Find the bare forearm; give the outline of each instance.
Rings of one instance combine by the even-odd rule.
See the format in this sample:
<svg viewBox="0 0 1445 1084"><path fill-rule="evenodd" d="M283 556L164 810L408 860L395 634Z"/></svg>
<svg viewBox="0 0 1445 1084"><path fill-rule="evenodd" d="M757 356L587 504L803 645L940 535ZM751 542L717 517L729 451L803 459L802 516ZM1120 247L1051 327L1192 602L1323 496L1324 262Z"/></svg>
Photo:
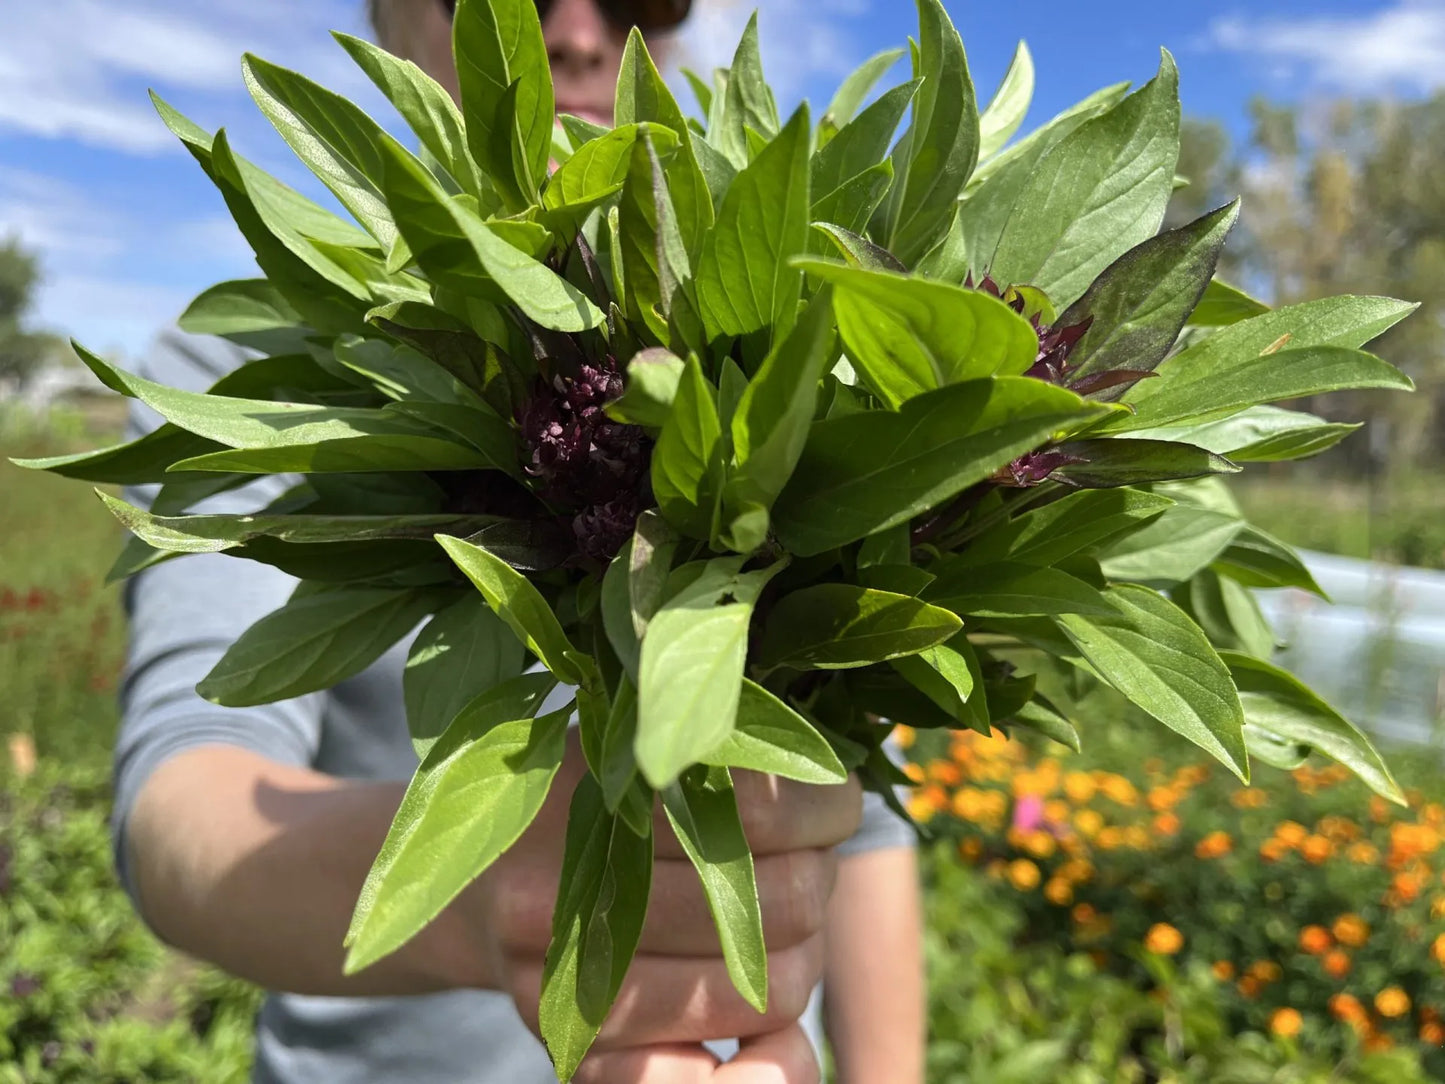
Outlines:
<svg viewBox="0 0 1445 1084"><path fill-rule="evenodd" d="M493 984L481 950L463 934L464 924L447 913L401 950L355 976L342 975L342 942L364 878L383 841L404 789L400 784L353 783L306 770L277 765L242 749L218 746L184 752L163 764L148 781L131 816L128 841L143 910L161 936L179 948L270 989L322 995L396 995Z"/></svg>
<svg viewBox="0 0 1445 1084"><path fill-rule="evenodd" d="M916 855L912 848L892 848L851 856L840 863L838 879L828 915L825 984L826 1023L841 1084L867 1084L885 1080L893 1084L923 1084L926 1031L926 996L922 951L921 908Z"/></svg>

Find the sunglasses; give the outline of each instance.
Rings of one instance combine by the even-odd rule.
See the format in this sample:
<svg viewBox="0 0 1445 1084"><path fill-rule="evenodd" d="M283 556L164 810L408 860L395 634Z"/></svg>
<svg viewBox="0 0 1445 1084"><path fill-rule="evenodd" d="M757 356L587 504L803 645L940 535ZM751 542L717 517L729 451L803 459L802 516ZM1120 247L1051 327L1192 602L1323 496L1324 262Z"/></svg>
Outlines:
<svg viewBox="0 0 1445 1084"><path fill-rule="evenodd" d="M623 29L636 27L644 32L662 31L677 27L688 17L693 0L594 0L606 19L614 26ZM554 5L554 0L536 0L539 17L545 21ZM456 0L442 0L449 13L455 13Z"/></svg>

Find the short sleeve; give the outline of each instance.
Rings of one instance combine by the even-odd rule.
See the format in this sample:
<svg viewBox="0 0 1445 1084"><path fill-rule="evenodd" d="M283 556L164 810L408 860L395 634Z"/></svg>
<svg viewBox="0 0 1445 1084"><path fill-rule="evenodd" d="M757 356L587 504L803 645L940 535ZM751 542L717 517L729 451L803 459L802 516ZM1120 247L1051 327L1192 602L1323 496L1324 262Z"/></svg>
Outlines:
<svg viewBox="0 0 1445 1084"><path fill-rule="evenodd" d="M112 836L119 878L134 901L137 895L124 843L128 821L141 788L160 764L178 753L204 745L225 744L247 749L282 763L307 765L319 749L324 699L321 693L271 705L240 709L219 707L202 699L194 689L234 641L256 620L284 604L297 582L269 566L220 554L199 554L168 560L139 573L127 583L124 596L129 628L126 665L120 688L121 721L114 759ZM169 332L163 336L138 374L171 386L201 391L247 358L240 350L222 342ZM284 479L266 478L199 502L191 511L233 513L256 511L275 498L287 484ZM162 419L137 401L130 412L129 433L133 438L159 425ZM126 500L147 507L154 498L157 486L127 488Z"/></svg>

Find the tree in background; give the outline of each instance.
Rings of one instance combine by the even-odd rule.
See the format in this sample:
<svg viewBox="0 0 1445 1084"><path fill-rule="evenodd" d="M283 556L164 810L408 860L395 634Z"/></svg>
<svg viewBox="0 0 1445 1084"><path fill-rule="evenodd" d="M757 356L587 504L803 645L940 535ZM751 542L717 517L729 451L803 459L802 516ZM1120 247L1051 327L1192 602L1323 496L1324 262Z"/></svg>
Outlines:
<svg viewBox="0 0 1445 1084"><path fill-rule="evenodd" d="M58 340L53 336L27 329L27 319L40 278L37 258L12 237L0 244L0 382L15 381L23 383L51 357L57 354Z"/></svg>
<svg viewBox="0 0 1445 1084"><path fill-rule="evenodd" d="M1372 348L1409 373L1419 386L1419 395L1386 397L1366 392L1342 394L1306 407L1318 413L1371 422L1363 439L1347 441L1320 463L1356 473L1372 473L1387 463L1390 470L1411 471L1445 464L1445 93L1420 102L1314 101L1301 107L1277 105L1258 98L1251 106L1253 129L1247 145L1235 148L1219 123L1192 120L1185 124L1180 172L1193 183L1176 193L1170 224L1182 223L1238 193L1245 198L1245 212L1221 267L1224 275L1277 305L1338 293L1380 293L1421 302L1422 311L1381 338Z"/></svg>

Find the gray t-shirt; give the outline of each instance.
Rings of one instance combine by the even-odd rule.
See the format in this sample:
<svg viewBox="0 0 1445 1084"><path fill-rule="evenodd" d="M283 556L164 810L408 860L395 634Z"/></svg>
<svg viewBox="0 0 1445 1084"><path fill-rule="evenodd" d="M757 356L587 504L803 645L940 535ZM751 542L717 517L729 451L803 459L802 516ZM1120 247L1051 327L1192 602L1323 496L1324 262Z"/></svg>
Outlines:
<svg viewBox="0 0 1445 1084"><path fill-rule="evenodd" d="M338 777L402 781L409 780L418 764L406 727L401 680L408 642L397 644L371 667L328 691L249 709L218 708L196 695L195 685L248 626L285 602L296 581L268 566L219 554L200 554L169 561L133 577L124 594L131 625L128 662L121 690L122 720L116 751L113 831L120 880L135 899L122 841L137 794L156 766L177 752L213 743L247 748L278 762L310 767ZM255 1080L264 1084L392 1084L545 1084L557 1081L541 1046L521 1021L509 997L490 991L464 990L420 996L388 998L331 998L279 993L268 996L258 1017ZM172 331L163 335L139 374L171 386L201 391L247 358L242 351L221 340L196 338ZM913 835L874 795L867 795L862 828L840 853L913 845ZM282 492L281 480L266 478L198 504L192 511L242 513L257 510ZM132 437L160 425L161 418L135 402L130 421ZM819 1042L819 998L816 993L805 1024ZM136 504L149 503L155 487L135 487L125 495Z"/></svg>

